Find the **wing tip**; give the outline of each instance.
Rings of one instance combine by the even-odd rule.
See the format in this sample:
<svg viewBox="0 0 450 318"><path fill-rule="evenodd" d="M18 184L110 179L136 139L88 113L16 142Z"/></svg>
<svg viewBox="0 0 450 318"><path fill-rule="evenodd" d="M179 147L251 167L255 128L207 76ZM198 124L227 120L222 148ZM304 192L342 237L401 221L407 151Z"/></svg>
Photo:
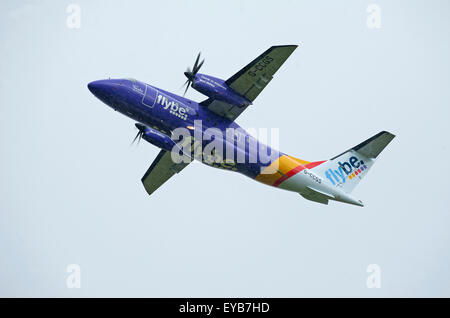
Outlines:
<svg viewBox="0 0 450 318"><path fill-rule="evenodd" d="M392 138L395 138L396 136L396 135L388 131L382 131L378 134L382 135L380 134L386 134Z"/></svg>
<svg viewBox="0 0 450 318"><path fill-rule="evenodd" d="M275 48L290 47L294 47L296 48L300 45L298 44L291 44L287 45L276 45L271 47L271 49Z"/></svg>

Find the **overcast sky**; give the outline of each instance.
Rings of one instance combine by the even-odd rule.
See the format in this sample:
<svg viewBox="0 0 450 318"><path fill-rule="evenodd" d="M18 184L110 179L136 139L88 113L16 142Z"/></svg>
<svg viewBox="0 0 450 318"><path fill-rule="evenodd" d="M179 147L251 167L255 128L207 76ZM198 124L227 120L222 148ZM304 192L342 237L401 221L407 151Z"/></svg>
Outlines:
<svg viewBox="0 0 450 318"><path fill-rule="evenodd" d="M450 110L450 3L445 1L74 1L80 12L80 28L68 28L68 1L0 1L0 138L1 142L0 189L0 296L36 296L263 297L346 296L370 297L417 296L450 296L449 165ZM364 208L332 202L327 206L304 200L300 195L264 185L238 174L214 169L198 163L192 164L149 197L139 181L160 150L144 141L137 147L129 147L136 132L133 121L104 105L87 90L87 83L96 79L132 77L181 95L185 68L192 65L199 50L206 60L201 72L226 79L269 47L282 44L300 44L254 103L237 120L242 127L280 128L280 151L310 161L330 158L385 129L397 135L352 195L366 203ZM78 264L81 269L81 288L67 288L67 265ZM378 264L382 288L367 288L368 265ZM381 9L379 29L367 21L369 4L374 3ZM191 89L186 96L200 102L205 97Z"/></svg>

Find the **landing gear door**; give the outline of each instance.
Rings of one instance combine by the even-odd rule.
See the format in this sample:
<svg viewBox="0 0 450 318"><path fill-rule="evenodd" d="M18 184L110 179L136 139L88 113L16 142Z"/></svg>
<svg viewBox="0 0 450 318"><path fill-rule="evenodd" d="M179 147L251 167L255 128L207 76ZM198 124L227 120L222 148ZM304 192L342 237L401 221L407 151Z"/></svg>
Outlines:
<svg viewBox="0 0 450 318"><path fill-rule="evenodd" d="M146 84L145 92L142 100L142 104L148 107L153 108L156 102L157 92L158 94L157 90L150 86Z"/></svg>

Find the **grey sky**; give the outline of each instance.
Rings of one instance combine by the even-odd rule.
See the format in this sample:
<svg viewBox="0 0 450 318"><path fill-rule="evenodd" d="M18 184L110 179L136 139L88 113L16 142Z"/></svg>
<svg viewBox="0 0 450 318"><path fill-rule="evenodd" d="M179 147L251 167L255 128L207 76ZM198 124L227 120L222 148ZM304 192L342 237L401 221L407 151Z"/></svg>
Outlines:
<svg viewBox="0 0 450 318"><path fill-rule="evenodd" d="M1 1L0 6L0 117L1 140L0 191L0 296L109 296L192 297L411 296L450 296L449 167L450 63L450 15L449 1L73 1L81 7L81 29L69 29L66 25L68 1ZM108 77L132 77L181 95L185 68L192 65L199 50L206 59L202 72L226 79L271 45L300 44L266 89L237 121L244 127L280 127L281 151L308 160L328 159L384 129L397 135L353 194L366 204L362 208L331 202L328 207L305 200L301 196L262 185L241 175L210 168L198 163L189 166L149 198L139 180L160 150L143 141L138 148L128 146L136 132L133 121L115 112L95 98L86 88L87 82ZM66 288L66 266L73 263L81 265L81 289ZM381 7L381 29L368 29L366 7L373 2ZM381 268L381 289L366 288L367 265L378 264ZM186 97L200 101L205 97L191 89Z"/></svg>

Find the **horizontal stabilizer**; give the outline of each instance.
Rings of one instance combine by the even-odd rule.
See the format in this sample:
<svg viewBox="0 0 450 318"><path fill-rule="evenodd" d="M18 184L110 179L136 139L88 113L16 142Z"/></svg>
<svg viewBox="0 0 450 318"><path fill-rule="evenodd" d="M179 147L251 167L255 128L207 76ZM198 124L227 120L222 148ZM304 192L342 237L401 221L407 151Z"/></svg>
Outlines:
<svg viewBox="0 0 450 318"><path fill-rule="evenodd" d="M334 196L312 188L311 187L307 187L300 195L309 200L327 205L329 200L334 198Z"/></svg>
<svg viewBox="0 0 450 318"><path fill-rule="evenodd" d="M390 142L394 139L395 135L385 131L383 131L352 148L330 159L333 160L339 157L348 152L353 151L358 153L370 159L375 159Z"/></svg>

